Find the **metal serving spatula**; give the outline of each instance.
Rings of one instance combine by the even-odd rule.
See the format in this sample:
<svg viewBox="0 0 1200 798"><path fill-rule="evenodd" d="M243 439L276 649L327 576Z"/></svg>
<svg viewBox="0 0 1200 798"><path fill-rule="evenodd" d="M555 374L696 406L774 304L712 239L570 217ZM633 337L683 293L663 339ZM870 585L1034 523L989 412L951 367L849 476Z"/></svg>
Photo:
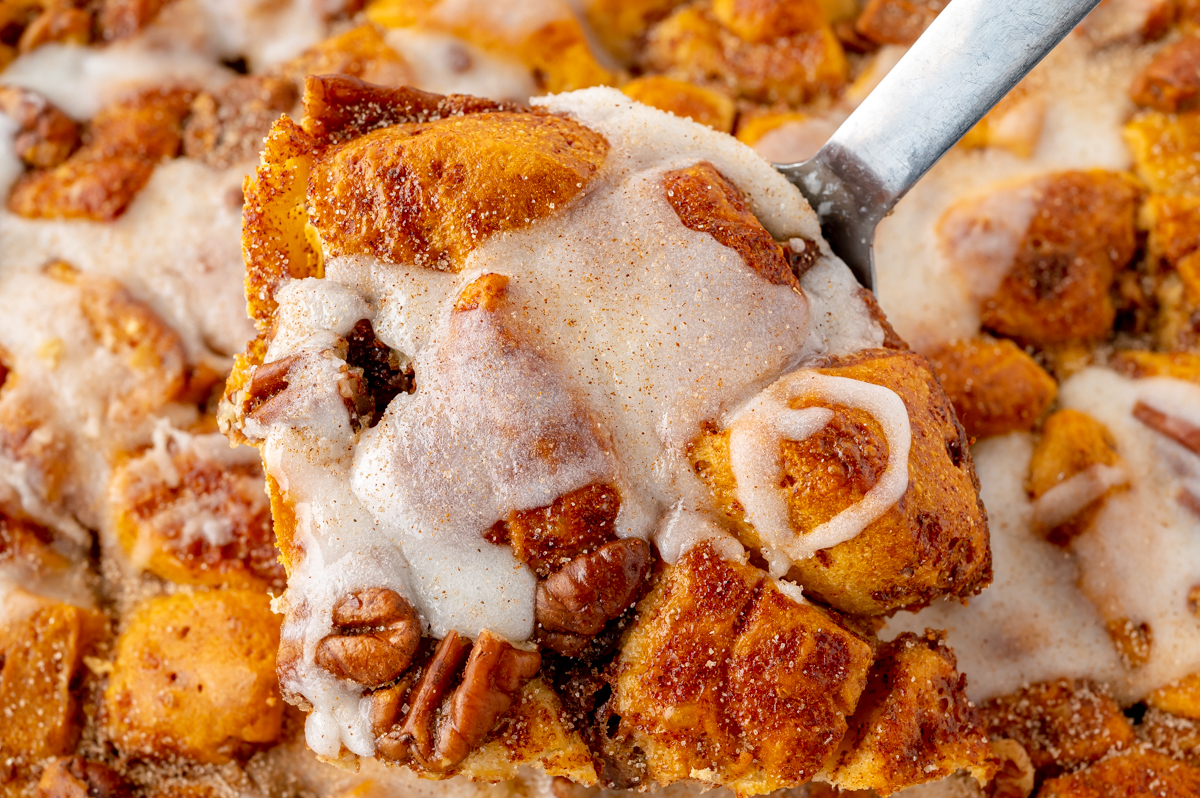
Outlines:
<svg viewBox="0 0 1200 798"><path fill-rule="evenodd" d="M862 285L875 290L873 243L876 226L911 187L1091 11L1101 0L953 0L892 70L815 156L802 163L775 165L803 193L818 214L824 234L835 254L845 261Z"/></svg>

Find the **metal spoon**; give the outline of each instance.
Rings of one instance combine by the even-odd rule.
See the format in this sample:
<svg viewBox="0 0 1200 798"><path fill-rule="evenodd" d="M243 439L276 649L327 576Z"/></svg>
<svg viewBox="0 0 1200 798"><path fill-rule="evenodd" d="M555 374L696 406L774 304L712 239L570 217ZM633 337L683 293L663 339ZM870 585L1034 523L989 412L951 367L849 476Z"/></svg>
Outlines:
<svg viewBox="0 0 1200 798"><path fill-rule="evenodd" d="M863 286L875 290L873 243L876 226L910 188L1093 9L1101 0L953 0L907 53L815 156L802 163L775 165L803 193L818 214L826 240Z"/></svg>

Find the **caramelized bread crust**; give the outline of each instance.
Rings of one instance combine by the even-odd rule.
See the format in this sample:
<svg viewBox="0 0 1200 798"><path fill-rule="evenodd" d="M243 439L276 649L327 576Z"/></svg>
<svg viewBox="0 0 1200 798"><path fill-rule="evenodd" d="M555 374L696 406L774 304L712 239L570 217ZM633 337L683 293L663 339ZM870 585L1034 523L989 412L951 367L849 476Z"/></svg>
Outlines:
<svg viewBox="0 0 1200 798"><path fill-rule="evenodd" d="M978 485L964 434L943 391L921 356L895 350L871 350L830 360L820 367L820 373L856 379L891 388L905 401L912 429L908 488L899 502L855 537L793 565L793 576L809 591L842 612L867 615L887 614L901 608L917 608L943 596L967 597L980 591L992 579L986 515L978 496ZM833 405L833 420L804 442L784 441L781 446L792 528L797 535L810 531L859 500L873 487L887 463L887 446L878 422L862 411ZM745 519L729 459L729 432L712 428L692 445L690 456L696 473L711 487L715 503L748 547L761 547L759 535Z"/></svg>

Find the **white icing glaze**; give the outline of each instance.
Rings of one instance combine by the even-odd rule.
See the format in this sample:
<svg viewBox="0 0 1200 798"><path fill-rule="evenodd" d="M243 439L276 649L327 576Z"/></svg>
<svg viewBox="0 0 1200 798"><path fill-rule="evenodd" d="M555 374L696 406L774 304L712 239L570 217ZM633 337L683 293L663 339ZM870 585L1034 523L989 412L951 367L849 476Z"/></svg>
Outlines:
<svg viewBox="0 0 1200 798"><path fill-rule="evenodd" d="M1031 527L1032 508L1025 486L1033 445L1032 435L1020 433L984 440L971 450L981 484L981 497L987 509L993 561L993 583L966 605L947 601L938 602L917 613L899 612L881 633L885 639L906 630L921 634L925 628L945 629L962 673L968 674L967 693L975 703L1012 692L1026 684L1063 677L1088 677L1108 681L1121 673L1121 667L1098 612L1076 587L1078 569L1070 554L1044 540Z"/></svg>
<svg viewBox="0 0 1200 798"><path fill-rule="evenodd" d="M962 671L970 675L969 694L976 701L1013 692L1025 683L1064 677L1086 677L1107 683L1121 702L1135 702L1157 687L1200 669L1200 623L1187 607L1188 590L1200 581L1200 519L1178 501L1180 489L1194 484L1200 473L1200 457L1134 419L1132 409L1139 400L1191 422L1200 421L1200 386L1165 378L1129 380L1103 368L1088 368L1063 383L1059 393L1060 406L1084 412L1106 425L1124 462L1124 481L1112 472L1093 473L1068 491L1085 496L1107 483L1128 481L1130 487L1106 497L1089 529L1074 539L1069 553L1046 542L1034 529L1034 510L1024 486L1032 450L1031 437L1021 434L983 441L973 452L989 517L995 578L992 585L966 607L942 602L914 615L902 613L889 622L889 630L947 628ZM1149 624L1152 636L1149 661L1137 669L1122 665L1104 624L1120 619Z"/></svg>
<svg viewBox="0 0 1200 798"><path fill-rule="evenodd" d="M1033 513L1032 522L1035 529L1050 530L1070 520L1090 504L1113 488L1127 485L1130 480L1126 471L1120 464L1113 466L1096 464L1057 484L1033 502Z"/></svg>
<svg viewBox="0 0 1200 798"><path fill-rule="evenodd" d="M908 415L904 402L892 390L874 384L802 370L781 378L730 418L730 463L737 482L736 495L748 519L762 538L774 576L782 576L789 564L777 556L784 553L791 561L805 560L820 550L851 539L898 501L908 487L908 456L912 438ZM780 486L782 471L780 445L784 440L803 441L823 428L833 417L833 411L824 407L790 408L791 403L798 400L810 400L865 410L881 425L888 445L888 463L875 485L857 502L807 534L797 537L789 520L786 490Z"/></svg>
<svg viewBox="0 0 1200 798"><path fill-rule="evenodd" d="M165 86L174 84L215 88L227 81L231 74L202 54L183 49L165 49L148 46L142 39L134 39L100 48L53 43L44 45L20 56L3 71L3 83L37 91L78 121L89 119L102 107L125 93L141 88Z"/></svg>
<svg viewBox="0 0 1200 798"><path fill-rule="evenodd" d="M692 548L702 542L708 542L719 555L730 561L745 563L748 557L745 549L735 536L714 521L708 514L686 509L677 504L661 521L652 538L662 560L672 566Z"/></svg>
<svg viewBox="0 0 1200 798"><path fill-rule="evenodd" d="M1089 530L1074 540L1072 547L1080 566L1080 588L1110 623L1126 618L1134 624L1148 623L1152 636L1149 660L1139 668L1127 670L1117 682L1119 694L1134 699L1174 679L1200 670L1200 620L1188 609L1188 591L1200 581L1200 518L1179 501L1179 492L1200 477L1200 457L1133 418L1132 411L1138 400L1193 423L1200 419L1200 386L1166 378L1131 380L1104 369L1088 368L1062 384L1058 399L1062 406L1082 411L1104 424L1113 437L1130 477L1130 488L1107 497Z"/></svg>
<svg viewBox="0 0 1200 798"><path fill-rule="evenodd" d="M160 418L154 421L151 446L130 467L129 475L140 483L157 483L172 489L179 487L182 478L175 463L175 456L189 457L219 467L259 465L261 461L257 450L248 446L230 446L227 438L222 433L194 434L173 427L168 419ZM192 494L191 499L171 512L183 516L180 531L183 544L202 540L213 546L222 546L232 541L233 521L226 515L225 494ZM144 568L153 554L155 544L144 528L139 527L140 535L128 557L135 568ZM265 489L249 495L263 513L270 509Z"/></svg>
<svg viewBox="0 0 1200 798"><path fill-rule="evenodd" d="M243 267L240 246L241 201L240 187L244 165L219 172L183 157L161 163L125 213L112 223L80 220L29 220L0 211L0 251L4 252L5 271L35 270L58 258L80 270L113 276L151 306L182 337L190 358L197 360L239 352L253 335L253 327L246 316L242 282ZM228 368L229 361L222 358L214 363L219 370Z"/></svg>
<svg viewBox="0 0 1200 798"><path fill-rule="evenodd" d="M408 598L435 636L453 629L472 637L486 627L518 642L532 633L535 579L506 546L491 545L481 535L511 511L544 506L564 493L598 481L616 485L622 497L617 534L647 538L666 508L701 509L709 498L687 461L686 447L706 420L718 419L807 358L878 345L884 338L845 266L828 254L814 216L796 190L751 150L702 126L635 104L613 89L593 89L535 101L552 112L569 113L605 136L611 146L604 167L585 196L528 228L491 237L468 256L461 274L384 263L362 256L329 258L323 280L297 281L283 288L267 362L298 353L305 361L290 372L288 394L298 399L277 423L246 429L264 438L264 462L296 511L303 558L294 568L285 604L293 617L283 635L302 642L305 655L293 686L315 706L306 731L314 750L333 757L341 743L354 752L368 751L370 736L357 687L338 682L311 664L317 641L329 631L333 603L351 589L388 586ZM752 210L777 239L809 238L823 255L802 279L803 292L769 283L710 235L685 228L665 197L662 173L707 159L745 192ZM375 427L356 436L336 386L343 363L336 354L337 340L357 319L370 318L379 339L412 360L417 393L396 397ZM463 287L488 272L510 278L497 310L451 311ZM541 441L571 441L551 464L527 455ZM729 537L729 556L742 556Z"/></svg>

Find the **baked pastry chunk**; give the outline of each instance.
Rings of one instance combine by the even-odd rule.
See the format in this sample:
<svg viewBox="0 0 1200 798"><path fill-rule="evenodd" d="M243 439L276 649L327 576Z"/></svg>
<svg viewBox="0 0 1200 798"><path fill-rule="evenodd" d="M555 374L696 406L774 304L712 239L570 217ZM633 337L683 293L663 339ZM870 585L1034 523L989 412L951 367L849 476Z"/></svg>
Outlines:
<svg viewBox="0 0 1200 798"><path fill-rule="evenodd" d="M372 756L431 775L499 779L523 763L578 782L628 786L693 780L757 794L819 778L888 792L967 768L985 782L997 766L949 656L929 662L888 648L883 671L940 674L913 687L871 670L878 653L868 616L979 591L990 578L987 530L965 436L927 363L897 340L876 305L822 243L815 217L794 188L734 139L599 88L538 100L533 107L379 87L344 76L308 79L301 122L277 121L248 190L244 234L249 309L260 330L228 381L221 419L230 436L261 448L288 582L278 662L284 696L307 711L306 742L323 758L343 761ZM936 724L944 705L942 735L923 744L870 730L878 713L918 711ZM543 719L523 735L511 733L533 711ZM870 682L864 721L852 720Z"/></svg>

